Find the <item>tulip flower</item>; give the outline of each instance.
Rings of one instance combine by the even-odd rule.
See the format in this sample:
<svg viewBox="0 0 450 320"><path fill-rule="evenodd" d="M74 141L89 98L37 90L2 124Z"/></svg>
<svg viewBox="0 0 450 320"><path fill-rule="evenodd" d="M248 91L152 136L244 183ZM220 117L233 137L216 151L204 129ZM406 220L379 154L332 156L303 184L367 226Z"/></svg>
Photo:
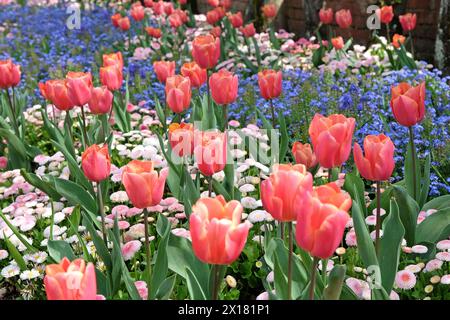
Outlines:
<svg viewBox="0 0 450 320"><path fill-rule="evenodd" d="M60 110L65 111L69 110L75 107L75 104L71 100L68 93L67 80L50 80L45 83L45 90L46 94L54 105Z"/></svg>
<svg viewBox="0 0 450 320"><path fill-rule="evenodd" d="M154 1L152 0L144 0L144 3L145 7L150 8L152 8L154 4Z"/></svg>
<svg viewBox="0 0 450 320"><path fill-rule="evenodd" d="M168 17L169 21L169 22L172 28L176 28L175 29L183 25L183 22L179 14L175 13L173 13Z"/></svg>
<svg viewBox="0 0 450 320"><path fill-rule="evenodd" d="M184 77L188 77L190 79L191 85L192 87L199 88L206 82L207 78L207 71L204 69L200 68L200 66L195 62L191 62L187 63L184 63L182 67L181 68L181 73Z"/></svg>
<svg viewBox="0 0 450 320"><path fill-rule="evenodd" d="M276 98L280 96L282 91L282 72L273 70L264 70L258 73L258 82L261 94L264 99L269 100Z"/></svg>
<svg viewBox="0 0 450 320"><path fill-rule="evenodd" d="M17 86L20 82L21 74L20 66L18 65L13 64L11 60L0 60L0 88L2 89L6 89Z"/></svg>
<svg viewBox="0 0 450 320"><path fill-rule="evenodd" d="M113 100L113 95L105 85L101 87L97 87L92 89L90 101L88 103L91 113L98 115L103 114L107 114L111 111Z"/></svg>
<svg viewBox="0 0 450 320"><path fill-rule="evenodd" d="M256 32L256 30L253 24L254 23L250 23L246 25L245 26L240 28L240 30L243 34L245 38L249 38L254 36Z"/></svg>
<svg viewBox="0 0 450 320"><path fill-rule="evenodd" d="M262 6L261 10L263 14L263 16L267 19L273 19L277 14L277 8L276 4L272 3L270 3L263 6Z"/></svg>
<svg viewBox="0 0 450 320"><path fill-rule="evenodd" d="M211 89L211 94L213 99L217 104L222 105L226 105L232 103L236 100L238 91L238 77L225 69L221 69L220 71L212 74L209 80L209 84Z"/></svg>
<svg viewBox="0 0 450 320"><path fill-rule="evenodd" d="M185 11L181 9L175 9L174 12L175 13L179 16L182 22L183 23L187 23L189 20L189 18L186 12L187 11Z"/></svg>
<svg viewBox="0 0 450 320"><path fill-rule="evenodd" d="M352 22L352 16L350 10L341 9L335 13L335 19L340 28L345 29L349 28L351 26Z"/></svg>
<svg viewBox="0 0 450 320"><path fill-rule="evenodd" d="M229 10L231 8L232 4L232 0L220 0L220 6L224 8L225 10Z"/></svg>
<svg viewBox="0 0 450 320"><path fill-rule="evenodd" d="M83 153L81 163L83 171L85 175L90 181L99 182L105 180L110 175L111 163L107 144L100 148L98 145L94 144L86 149Z"/></svg>
<svg viewBox="0 0 450 320"><path fill-rule="evenodd" d="M217 10L213 9L213 10L208 11L206 15L207 21L210 25L214 25L221 19L220 14L221 13Z"/></svg>
<svg viewBox="0 0 450 320"><path fill-rule="evenodd" d="M153 63L153 67L159 81L160 82L164 84L166 83L167 78L175 75L175 62L173 61L156 61Z"/></svg>
<svg viewBox="0 0 450 320"><path fill-rule="evenodd" d="M194 154L199 170L204 176L211 177L215 173L222 171L224 169L227 162L227 138L225 133L214 131L207 131L203 132L197 132L194 136Z"/></svg>
<svg viewBox="0 0 450 320"><path fill-rule="evenodd" d="M397 34L396 33L393 37L392 45L396 48L398 49L405 43L406 39L404 36Z"/></svg>
<svg viewBox="0 0 450 320"><path fill-rule="evenodd" d="M111 21L114 27L119 27L118 21L122 18L122 15L119 13L115 14L111 16Z"/></svg>
<svg viewBox="0 0 450 320"><path fill-rule="evenodd" d="M94 265L90 262L86 264L85 260L77 259L71 262L65 257L64 257L59 264L50 264L46 266L45 271L44 284L47 297L48 300L97 300L97 293L96 274Z"/></svg>
<svg viewBox="0 0 450 320"><path fill-rule="evenodd" d="M294 204L298 197L302 196L303 193L309 190L312 190L313 180L311 173L309 173L304 165L300 164L295 165L287 164L277 164L272 167L272 172L267 180L264 180L261 184L261 199L265 210L271 214L275 220L286 222L291 222L296 220L297 214L294 208ZM289 189L285 187L289 185Z"/></svg>
<svg viewBox="0 0 450 320"><path fill-rule="evenodd" d="M342 239L346 224L350 218L348 211L352 205L352 201L349 194L340 190L341 189L333 182L315 188L305 193L295 202L294 206L297 213L296 236L297 244L304 250L308 252L315 258L327 259L331 257L338 246Z"/></svg>
<svg viewBox="0 0 450 320"><path fill-rule="evenodd" d="M176 113L180 113L189 108L191 100L191 86L189 78L184 77L180 75L176 75L167 78L166 83L165 89L166 97L166 101L168 106L172 111Z"/></svg>
<svg viewBox="0 0 450 320"><path fill-rule="evenodd" d="M215 67L220 57L220 39L215 37L211 35L206 35L202 36L199 36L194 39L192 43L192 55L195 61L201 68L206 69L211 69Z"/></svg>
<svg viewBox="0 0 450 320"><path fill-rule="evenodd" d="M119 52L108 54L103 54L102 58L104 67L110 66L117 65L120 70L122 70L124 65L122 53L119 50Z"/></svg>
<svg viewBox="0 0 450 320"><path fill-rule="evenodd" d="M192 242L192 247L195 254L201 262L219 265L228 265L235 261L241 253L247 240L248 232L252 225L248 220L242 221L243 208L239 201L233 200L227 203L222 195L212 198L201 198L193 205L189 223Z"/></svg>
<svg viewBox="0 0 450 320"><path fill-rule="evenodd" d="M344 42L343 38L339 36L340 37L332 38L331 41L333 46L336 50L340 50L344 48Z"/></svg>
<svg viewBox="0 0 450 320"><path fill-rule="evenodd" d="M417 86L411 86L406 83L401 83L397 86L391 88L392 97L390 103L393 114L398 123L406 127L410 127L423 120L425 113L425 81Z"/></svg>
<svg viewBox="0 0 450 320"><path fill-rule="evenodd" d="M139 5L132 7L132 9L130 10L130 14L135 21L141 21L145 18L145 14L144 7L140 5Z"/></svg>
<svg viewBox="0 0 450 320"><path fill-rule="evenodd" d="M377 10L376 13L382 24L387 24L391 23L394 17L393 7L391 6L383 6L382 8Z"/></svg>
<svg viewBox="0 0 450 320"><path fill-rule="evenodd" d="M208 0L208 4L213 7L218 7L219 5L219 0Z"/></svg>
<svg viewBox="0 0 450 320"><path fill-rule="evenodd" d="M334 114L328 117L325 117L319 114L316 114L311 123L309 129L309 133L316 156L321 166L329 169L340 166L347 160L350 154L353 134L355 126L355 118L347 118L343 115L339 114Z"/></svg>
<svg viewBox="0 0 450 320"><path fill-rule="evenodd" d="M155 1L153 4L153 13L158 16L163 14L164 12L164 1L160 0L161 1Z"/></svg>
<svg viewBox="0 0 450 320"><path fill-rule="evenodd" d="M188 156L193 154L194 146L194 126L191 124L182 122L181 124L175 123L170 124L169 129L169 141L173 152L177 154L180 157Z"/></svg>
<svg viewBox="0 0 450 320"><path fill-rule="evenodd" d="M322 24L328 25L333 23L333 9L331 8L327 8L329 9L322 8L319 12L319 18Z"/></svg>
<svg viewBox="0 0 450 320"><path fill-rule="evenodd" d="M100 78L102 85L106 85L109 90L114 91L120 89L122 85L123 80L123 76L122 71L119 66L120 65L111 65L109 66L105 66L100 68Z"/></svg>
<svg viewBox="0 0 450 320"><path fill-rule="evenodd" d="M128 17L122 17L117 21L119 28L123 31L128 31L130 28L130 21Z"/></svg>
<svg viewBox="0 0 450 320"><path fill-rule="evenodd" d="M186 5L187 4L187 0L178 0L179 4L182 5Z"/></svg>
<svg viewBox="0 0 450 320"><path fill-rule="evenodd" d="M163 5L164 11L164 12L167 16L171 15L174 11L174 7L172 2L163 2L164 6Z"/></svg>
<svg viewBox="0 0 450 320"><path fill-rule="evenodd" d="M242 14L243 13L239 12L235 14L230 14L229 13L228 18L231 24L234 28L238 28L242 27L243 23L243 19Z"/></svg>
<svg viewBox="0 0 450 320"><path fill-rule="evenodd" d="M68 72L66 76L68 92L69 97L74 104L81 107L88 103L91 97L91 91L93 87L92 82L92 76L90 73L76 72Z"/></svg>
<svg viewBox="0 0 450 320"><path fill-rule="evenodd" d="M217 27L213 27L210 31L210 34L217 38L220 38L222 30L221 30L220 26L215 26Z"/></svg>
<svg viewBox="0 0 450 320"><path fill-rule="evenodd" d="M379 252L379 243L381 224L381 182L389 179L395 167L394 156L394 145L390 139L381 133L380 135L369 135L365 137L364 144L365 156L363 155L361 147L356 143L353 151L355 163L361 175L367 180L376 181L377 197L376 226L375 247L377 252Z"/></svg>
<svg viewBox="0 0 450 320"><path fill-rule="evenodd" d="M145 30L149 36L154 38L158 39L162 36L162 32L161 29L157 28L150 27L146 27Z"/></svg>
<svg viewBox="0 0 450 320"><path fill-rule="evenodd" d="M310 144L301 144L303 143L296 141L298 142L294 142L292 149L292 153L297 164L302 164L308 169L312 168L316 166L318 162L316 157L312 150Z"/></svg>
<svg viewBox="0 0 450 320"><path fill-rule="evenodd" d="M407 14L399 16L399 20L402 27L403 31L408 32L410 32L414 30L416 26L417 19L417 15L415 14L407 13Z"/></svg>

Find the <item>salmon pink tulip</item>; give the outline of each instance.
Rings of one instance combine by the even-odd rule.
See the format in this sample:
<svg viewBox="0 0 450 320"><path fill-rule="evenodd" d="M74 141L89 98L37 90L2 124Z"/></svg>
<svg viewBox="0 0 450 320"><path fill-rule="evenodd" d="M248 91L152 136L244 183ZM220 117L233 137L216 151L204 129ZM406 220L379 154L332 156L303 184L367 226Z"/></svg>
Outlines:
<svg viewBox="0 0 450 320"><path fill-rule="evenodd" d="M276 98L280 96L282 91L282 72L273 70L264 70L258 73L258 82L261 94L264 99L268 100Z"/></svg>
<svg viewBox="0 0 450 320"><path fill-rule="evenodd" d="M158 79L158 81L164 84L166 83L167 78L172 76L175 75L175 62L173 61L156 61L153 63L153 67Z"/></svg>
<svg viewBox="0 0 450 320"><path fill-rule="evenodd" d="M68 92L69 97L74 104L81 107L88 103L91 98L91 92L93 87L92 80L92 76L90 73L76 72L69 72L66 76Z"/></svg>
<svg viewBox="0 0 450 320"><path fill-rule="evenodd" d="M194 155L199 169L202 174L209 177L218 172L222 171L225 167L227 160L227 141L226 134L218 131L208 131L202 132L198 131L194 136Z"/></svg>
<svg viewBox="0 0 450 320"><path fill-rule="evenodd" d="M326 25L334 23L333 22L333 9L331 8L327 8L329 9L322 8L319 12L319 18L322 23Z"/></svg>
<svg viewBox="0 0 450 320"><path fill-rule="evenodd" d="M350 10L341 9L335 13L335 18L336 22L340 28L345 29L349 28L351 26L352 22L352 16Z"/></svg>
<svg viewBox="0 0 450 320"><path fill-rule="evenodd" d="M102 85L106 85L109 90L114 91L120 89L122 85L123 81L123 75L119 65L117 64L118 65L113 65L101 67L100 70L100 78Z"/></svg>
<svg viewBox="0 0 450 320"><path fill-rule="evenodd" d="M407 14L399 16L399 20L402 27L403 31L408 32L412 31L415 29L417 20L417 15L415 14L407 13Z"/></svg>
<svg viewBox="0 0 450 320"><path fill-rule="evenodd" d="M6 89L8 88L17 86L20 82L21 74L20 66L18 65L13 64L11 60L0 60L0 88L2 89Z"/></svg>
<svg viewBox="0 0 450 320"><path fill-rule="evenodd" d="M109 113L112 107L113 99L113 95L105 85L101 87L97 87L92 89L91 98L88 103L91 113L99 115L100 114L105 114Z"/></svg>
<svg viewBox="0 0 450 320"><path fill-rule="evenodd" d="M105 180L110 174L111 166L111 162L108 147L109 146L105 144L101 149L98 145L94 144L89 147L83 152L82 157L81 163L83 171L85 175L90 181L99 182Z"/></svg>
<svg viewBox="0 0 450 320"><path fill-rule="evenodd" d="M191 86L189 78L178 75L167 77L165 89L166 97L166 101L168 106L172 111L176 113L180 113L189 108L191 100Z"/></svg>
<svg viewBox="0 0 450 320"><path fill-rule="evenodd" d="M183 122L180 124L176 123L172 123L169 127L169 141L173 152L174 152L180 157L192 155L194 148L194 127L192 124Z"/></svg>
<svg viewBox="0 0 450 320"><path fill-rule="evenodd" d="M270 3L263 6L262 6L261 10L263 14L263 16L267 19L273 19L277 14L277 8L276 4L272 3Z"/></svg>
<svg viewBox="0 0 450 320"><path fill-rule="evenodd" d="M206 69L202 69L196 62L188 62L190 63L185 63L181 68L181 73L184 77L188 77L190 79L191 85L192 87L197 88L201 87L206 81L207 79L207 73Z"/></svg>
<svg viewBox="0 0 450 320"><path fill-rule="evenodd" d="M405 83L401 83L397 86L391 88L392 95L390 104L394 116L397 122L404 126L409 127L414 125L423 120L425 113L425 82L423 82L415 87Z"/></svg>
<svg viewBox="0 0 450 320"><path fill-rule="evenodd" d="M212 97L215 102L220 105L226 105L232 103L236 100L238 92L238 77L225 69L221 69L220 71L215 73L210 76L209 83Z"/></svg>
<svg viewBox="0 0 450 320"><path fill-rule="evenodd" d="M220 57L220 39L215 37L212 35L206 35L202 36L199 36L194 39L192 45L192 55L195 61L201 68L206 69L211 69L215 67Z"/></svg>
<svg viewBox="0 0 450 320"><path fill-rule="evenodd" d="M310 144L301 144L303 143L296 141L298 142L294 142L292 149L292 153L294 157L296 163L299 164L305 165L307 169L308 169L312 168L316 166L318 162L316 157L312 150Z"/></svg>

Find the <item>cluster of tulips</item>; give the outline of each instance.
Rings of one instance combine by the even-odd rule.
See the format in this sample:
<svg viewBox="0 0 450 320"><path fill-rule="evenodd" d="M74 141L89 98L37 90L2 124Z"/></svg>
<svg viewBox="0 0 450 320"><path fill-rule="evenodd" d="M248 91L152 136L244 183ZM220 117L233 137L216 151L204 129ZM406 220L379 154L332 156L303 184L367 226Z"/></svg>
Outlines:
<svg viewBox="0 0 450 320"><path fill-rule="evenodd" d="M334 19L337 25L342 29L347 29L351 27L352 23L352 16L350 10L342 9L334 13L332 8L322 8L319 12L319 17L321 24L326 25L330 27L330 34L332 34L331 29ZM390 25L394 18L394 11L393 6L382 6L381 8L376 10L376 14L379 21L386 26L386 33L388 41L391 42L390 33ZM408 13L399 16L400 23L404 32L410 36L412 43L412 36L411 32L415 29L417 20L416 14ZM395 33L392 39L392 45L398 49L406 42L406 36ZM343 37L341 36L331 37L331 43L336 50L342 50L345 46ZM412 53L414 49L413 45L411 43Z"/></svg>

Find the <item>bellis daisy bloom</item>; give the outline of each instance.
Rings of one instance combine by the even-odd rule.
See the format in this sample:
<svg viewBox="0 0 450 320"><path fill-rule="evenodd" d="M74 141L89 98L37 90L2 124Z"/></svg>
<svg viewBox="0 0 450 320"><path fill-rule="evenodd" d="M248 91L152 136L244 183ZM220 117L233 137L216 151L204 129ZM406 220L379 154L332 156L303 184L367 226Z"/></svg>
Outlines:
<svg viewBox="0 0 450 320"><path fill-rule="evenodd" d="M395 279L395 284L396 284L398 288L405 290L409 290L413 288L416 284L416 277L413 272L407 270L403 270L398 272L397 273Z"/></svg>

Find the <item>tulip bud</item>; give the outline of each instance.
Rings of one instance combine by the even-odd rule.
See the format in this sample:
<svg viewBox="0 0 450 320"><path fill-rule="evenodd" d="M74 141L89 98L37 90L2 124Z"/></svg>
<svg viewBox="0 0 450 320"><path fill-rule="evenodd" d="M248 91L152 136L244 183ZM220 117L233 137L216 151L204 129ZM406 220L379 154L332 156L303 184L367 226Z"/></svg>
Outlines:
<svg viewBox="0 0 450 320"><path fill-rule="evenodd" d="M111 163L108 148L106 144L101 148L95 144L85 150L82 155L82 168L85 175L90 181L99 182L105 180L110 175Z"/></svg>
<svg viewBox="0 0 450 320"><path fill-rule="evenodd" d="M244 26L245 27L240 28L240 31L243 33L244 37L249 38L254 36L256 32L256 30L253 24L254 23L250 23Z"/></svg>
<svg viewBox="0 0 450 320"><path fill-rule="evenodd" d="M102 85L106 85L109 90L114 91L120 89L122 85L123 79L122 71L119 67L119 65L110 65L112 66L108 66L102 67L100 69L100 78Z"/></svg>
<svg viewBox="0 0 450 320"><path fill-rule="evenodd" d="M165 90L166 94L166 101L168 106L172 111L176 113L180 113L189 108L191 99L191 86L189 78L184 77L180 75L167 77Z"/></svg>
<svg viewBox="0 0 450 320"><path fill-rule="evenodd" d="M210 76L209 83L212 97L215 102L220 105L226 105L232 103L236 100L238 91L238 77L225 69L221 69L220 71L215 73Z"/></svg>
<svg viewBox="0 0 450 320"><path fill-rule="evenodd" d="M258 82L261 94L264 99L268 100L276 98L280 96L282 91L282 72L273 70L264 70L258 73Z"/></svg>
<svg viewBox="0 0 450 320"><path fill-rule="evenodd" d="M117 23L119 27L122 31L128 31L130 28L130 21L128 17L121 17L117 22Z"/></svg>
<svg viewBox="0 0 450 320"><path fill-rule="evenodd" d="M92 76L90 73L76 72L69 72L66 76L68 92L69 97L74 104L81 107L88 103L91 97L91 91L93 86L92 83Z"/></svg>
<svg viewBox="0 0 450 320"><path fill-rule="evenodd" d="M138 6L135 6L131 9L130 14L135 21L141 21L143 20L145 16L144 7L140 5L136 5Z"/></svg>
<svg viewBox="0 0 450 320"><path fill-rule="evenodd" d="M344 48L344 42L343 38L339 36L339 37L334 38L333 37L331 41L333 46L336 50L340 50Z"/></svg>
<svg viewBox="0 0 450 320"><path fill-rule="evenodd" d="M149 36L157 39L161 37L162 36L162 32L161 29L157 28L149 27L144 28Z"/></svg>
<svg viewBox="0 0 450 320"><path fill-rule="evenodd" d="M175 75L175 62L173 61L155 61L153 65L153 67L158 79L160 83L166 83L167 78Z"/></svg>
<svg viewBox="0 0 450 320"><path fill-rule="evenodd" d="M322 8L319 12L319 18L322 23L326 25L334 23L333 22L333 9L331 8L326 9Z"/></svg>
<svg viewBox="0 0 450 320"><path fill-rule="evenodd" d="M396 87L391 88L392 96L390 104L395 118L401 125L408 127L412 126L423 120L425 113L425 82L422 82L420 85L413 87L406 83L401 83Z"/></svg>
<svg viewBox="0 0 450 320"><path fill-rule="evenodd" d="M215 173L222 171L225 167L227 160L227 139L225 133L214 131L206 131L204 132L197 132L194 137L194 155L199 169L202 174L206 176L211 176Z"/></svg>
<svg viewBox="0 0 450 320"><path fill-rule="evenodd" d="M90 109L91 113L96 114L105 114L109 113L112 107L113 99L113 94L108 90L106 86L98 87L92 89L91 99L88 104Z"/></svg>
<svg viewBox="0 0 450 320"><path fill-rule="evenodd" d="M235 14L230 14L229 13L228 18L230 22L234 28L238 28L242 27L243 23L243 19L242 14L243 13L239 12Z"/></svg>
<svg viewBox="0 0 450 320"><path fill-rule="evenodd" d="M103 54L102 58L103 62L103 66L105 67L109 66L116 65L118 66L119 70L122 70L124 65L123 61L123 57L121 52L117 52L115 53L107 54Z"/></svg>
<svg viewBox="0 0 450 320"><path fill-rule="evenodd" d="M405 43L406 39L404 36L397 34L396 33L393 37L392 45L396 48L398 49L399 48Z"/></svg>
<svg viewBox="0 0 450 320"><path fill-rule="evenodd" d="M305 165L307 169L313 168L318 164L317 159L311 148L310 144L303 144L300 142L294 142L292 149L292 153L294 157L296 163L299 164Z"/></svg>
<svg viewBox="0 0 450 320"><path fill-rule="evenodd" d="M8 88L17 86L19 84L21 75L20 66L18 65L13 64L11 60L0 60L0 88L2 89L6 89Z"/></svg>
<svg viewBox="0 0 450 320"><path fill-rule="evenodd" d="M266 19L273 19L277 14L277 7L274 3L270 3L265 5L261 8L263 14Z"/></svg>
<svg viewBox="0 0 450 320"><path fill-rule="evenodd" d="M192 55L195 61L201 68L206 69L211 69L215 67L220 57L220 39L215 37L211 35L207 35L203 36L199 36L194 39L192 43Z"/></svg>
<svg viewBox="0 0 450 320"><path fill-rule="evenodd" d="M195 62L191 62L189 63L185 63L181 68L181 73L184 77L188 77L189 78L191 82L191 86L197 88L201 87L206 81L207 77L207 71L204 69L200 68L200 66Z"/></svg>
<svg viewBox="0 0 450 320"><path fill-rule="evenodd" d="M385 24L389 24L393 20L394 16L393 7L391 6L383 6L382 8L377 10L376 13L381 22Z"/></svg>
<svg viewBox="0 0 450 320"><path fill-rule="evenodd" d="M350 10L340 9L342 10L337 11L335 15L336 22L339 26L340 28L345 29L349 28L351 26L352 22L352 16Z"/></svg>
<svg viewBox="0 0 450 320"><path fill-rule="evenodd" d="M415 14L407 13L407 14L399 16L399 19L400 23L402 26L403 31L408 32L412 31L415 29L417 20L417 15Z"/></svg>

